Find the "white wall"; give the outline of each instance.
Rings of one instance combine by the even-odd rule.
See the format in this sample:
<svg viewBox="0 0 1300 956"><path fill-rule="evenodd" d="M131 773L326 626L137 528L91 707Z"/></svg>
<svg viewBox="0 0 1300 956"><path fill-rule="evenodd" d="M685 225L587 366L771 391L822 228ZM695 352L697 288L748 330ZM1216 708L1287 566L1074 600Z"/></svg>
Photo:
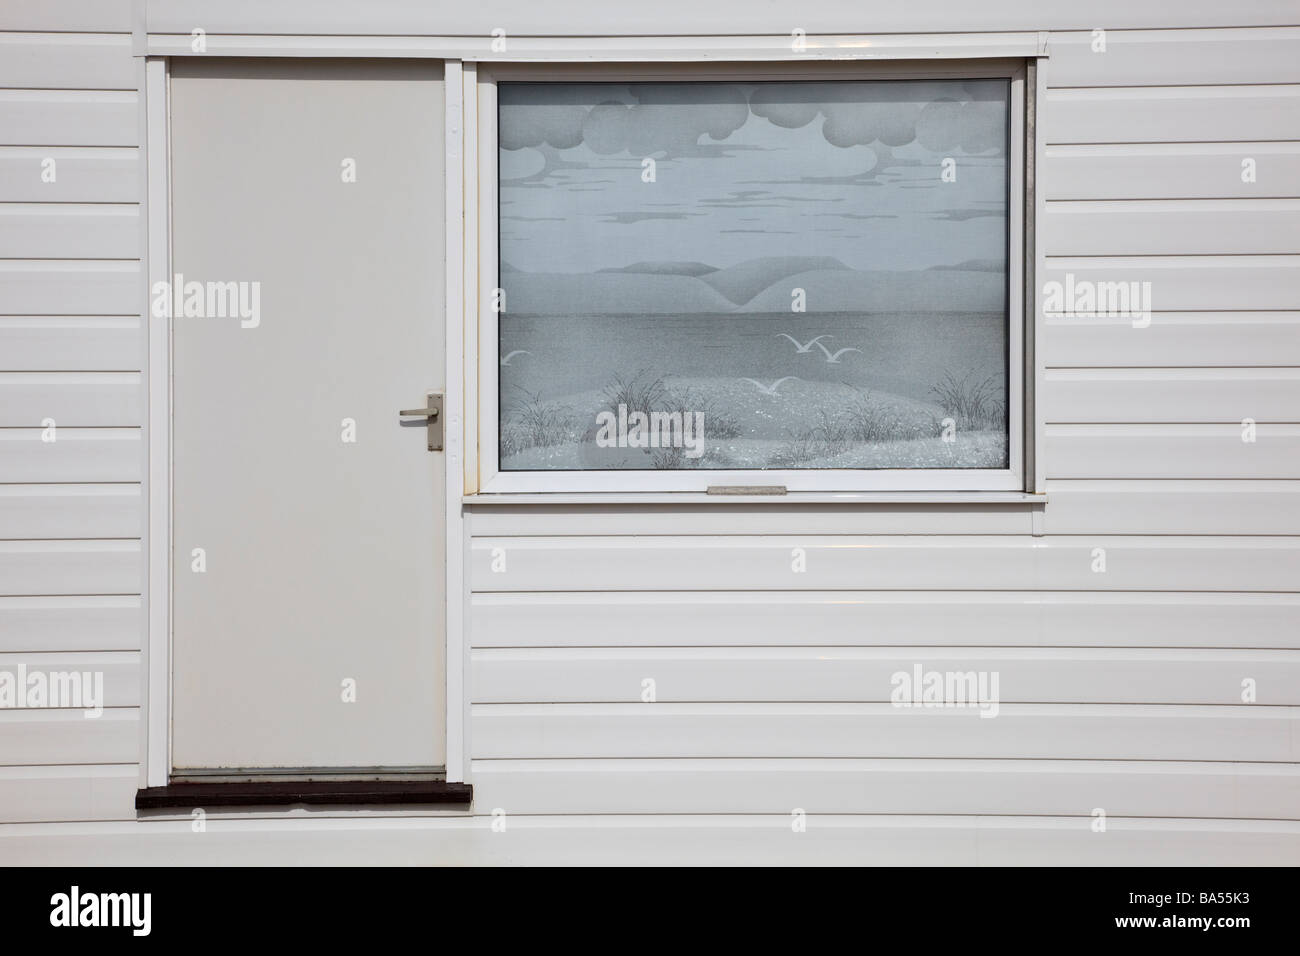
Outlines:
<svg viewBox="0 0 1300 956"><path fill-rule="evenodd" d="M922 862L1300 862L1300 292L1300 26L1292 4L998 2L921 15L914 4L797 4L797 14L739 3L626 8L616 24L594 4L536 4L149 3L151 32L400 33L621 33L1050 31L1040 234L1050 275L1152 280L1157 313L1151 328L1051 321L1044 340L1047 504L1038 538L1028 511L980 506L475 507L469 517L470 750L475 816L215 814L206 840L193 839L187 820L134 823L139 750L143 421L140 59L132 57L132 3L8 3L0 22L0 254L0 663L104 671L110 708L98 722L58 711L0 711L0 860L174 860L355 858L421 862L648 859ZM888 675L917 661L936 669L999 670L1004 704L996 721L889 708ZM490 548L508 549L510 574L487 573ZM808 574L788 573L790 548L808 550ZM1259 703L1239 704L1242 677L1258 680ZM808 834L790 834L792 808L811 813ZM1108 52L1090 52L1090 28L1107 27ZM1239 441L1241 418L1260 422L1257 444ZM1257 159L1259 182L1240 182L1240 158ZM487 813L507 810L508 833L490 833ZM40 182L40 159L57 159L58 183ZM39 441L43 417L59 422L58 442ZM1109 813L1109 833L1090 832L1094 807ZM640 703L644 677L656 679L658 704ZM1096 547L1107 549L1107 574L1089 570Z"/></svg>

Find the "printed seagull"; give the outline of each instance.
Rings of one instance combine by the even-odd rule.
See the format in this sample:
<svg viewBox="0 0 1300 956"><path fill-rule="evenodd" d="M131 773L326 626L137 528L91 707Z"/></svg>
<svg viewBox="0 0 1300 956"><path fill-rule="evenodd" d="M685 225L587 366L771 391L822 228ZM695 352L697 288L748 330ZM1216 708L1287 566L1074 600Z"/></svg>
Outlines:
<svg viewBox="0 0 1300 956"><path fill-rule="evenodd" d="M530 352L523 350L516 350L510 352L501 359L500 364L503 366L509 366L512 358L522 354L531 354Z"/></svg>
<svg viewBox="0 0 1300 956"><path fill-rule="evenodd" d="M779 379L769 386L750 378L742 378L742 380L752 384L758 388L760 392L766 395L776 396L778 387L787 380L797 380L796 376L787 376Z"/></svg>
<svg viewBox="0 0 1300 956"><path fill-rule="evenodd" d="M833 354L823 345L817 342L817 347L821 349L826 356L827 363L838 364L840 356L848 352L856 352L861 353L861 350L855 348L847 347L839 350Z"/></svg>
<svg viewBox="0 0 1300 956"><path fill-rule="evenodd" d="M812 339L805 344L801 344L793 337L786 333L777 333L777 337L783 337L789 340L796 348L798 354L806 353L810 352L813 346L819 343L820 339L832 337L828 335L820 335Z"/></svg>

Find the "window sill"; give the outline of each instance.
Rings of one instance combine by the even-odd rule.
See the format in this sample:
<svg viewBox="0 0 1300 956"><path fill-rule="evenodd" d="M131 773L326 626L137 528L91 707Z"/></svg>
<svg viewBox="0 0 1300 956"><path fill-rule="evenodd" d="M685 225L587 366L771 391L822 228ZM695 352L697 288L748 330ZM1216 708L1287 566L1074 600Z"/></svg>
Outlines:
<svg viewBox="0 0 1300 956"><path fill-rule="evenodd" d="M911 492L793 492L782 494L745 494L725 495L694 492L666 493L659 492L637 493L603 492L571 493L484 493L462 496L462 503L469 506L564 505L650 505L671 504L694 505L734 505L753 504L810 505L833 504L872 506L885 505L940 505L1043 506L1047 501L1046 495L1001 491L978 492L966 491L944 492L915 491Z"/></svg>
<svg viewBox="0 0 1300 956"><path fill-rule="evenodd" d="M470 784L439 781L325 781L321 782L274 782L180 783L137 790L135 805L136 810L194 808L297 806L402 806L448 804L469 805L474 790Z"/></svg>

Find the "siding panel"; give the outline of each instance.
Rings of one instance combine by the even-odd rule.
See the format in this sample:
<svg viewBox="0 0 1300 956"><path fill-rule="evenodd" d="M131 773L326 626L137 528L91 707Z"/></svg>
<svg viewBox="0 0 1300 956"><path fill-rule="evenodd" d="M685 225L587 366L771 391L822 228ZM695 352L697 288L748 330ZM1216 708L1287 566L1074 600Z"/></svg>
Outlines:
<svg viewBox="0 0 1300 956"><path fill-rule="evenodd" d="M1054 87L1164 86L1168 85L1300 83L1300 29L1293 27L1270 27L1258 29L1190 30L1182 31L1106 30L1104 52L1093 52L1094 40L1092 32L1056 32L1051 36L1049 82Z"/></svg>
<svg viewBox="0 0 1300 956"><path fill-rule="evenodd" d="M55 710L0 710L0 763L7 765L43 765L108 763L135 764L139 753L139 711L133 707L107 709L99 718L88 719L79 711Z"/></svg>
<svg viewBox="0 0 1300 956"><path fill-rule="evenodd" d="M1206 590L1253 591L1288 590L1300 577L1300 540L1284 538L1201 538L1117 537L1099 541L1094 538L947 537L836 537L790 535L741 538L710 537L474 539L469 572L473 588L480 591L718 590L805 589L1015 589L1031 582L1037 587L1068 590ZM1094 549L1105 545L1106 572L1093 572ZM800 549L807 571L794 571ZM492 571L492 565L504 559L505 573Z"/></svg>
<svg viewBox="0 0 1300 956"><path fill-rule="evenodd" d="M11 823L134 819L133 801L138 782L138 770L135 763L111 764L98 763L89 765L43 766L16 766L0 767L0 818Z"/></svg>
<svg viewBox="0 0 1300 956"><path fill-rule="evenodd" d="M1042 117L1047 144L1185 142L1256 140L1272 141L1300 139L1300 84L1233 86L1143 87L1103 89L1049 89Z"/></svg>
<svg viewBox="0 0 1300 956"><path fill-rule="evenodd" d="M471 6L424 6L398 0L379 0L360 7L338 0L288 0L271 5L255 0L234 0L216 5L206 0L175 0L151 6L148 28L153 32L187 33L200 21L211 32L335 34L400 33L431 35L482 36L486 44L493 26L506 23L516 35L659 35L671 26L683 33L724 36L735 32L741 20L749 33L790 34L788 11L733 2L705 6L687 0L664 0L653 9L619 8L616 21L610 18L607 6L573 0L542 10L527 0L504 0L487 9ZM809 33L891 33L939 30L946 32L1021 30L1090 30L1100 22L1111 28L1218 27L1287 24L1296 18L1290 0L1263 0L1231 9L1211 0L1186 0L1174 8L1115 0L1098 0L1083 10L1068 0L994 0L975 6L949 1L926 7L923 14L906 0L886 0L861 11L831 0L812 0L799 6L799 21ZM18 24L37 15L28 10L25 17L13 16Z"/></svg>
<svg viewBox="0 0 1300 956"><path fill-rule="evenodd" d="M139 150L135 148L0 147L0 202L140 202ZM54 181L46 182L42 177L45 159L54 159Z"/></svg>
<svg viewBox="0 0 1300 956"><path fill-rule="evenodd" d="M1149 326L1135 327L1132 319L1076 318L1048 319L1042 341L1043 359L1048 367L1094 367L1300 366L1300 312L1153 312Z"/></svg>
<svg viewBox="0 0 1300 956"><path fill-rule="evenodd" d="M0 203L0 258L80 258L125 259L138 258L140 247L139 209L135 204Z"/></svg>
<svg viewBox="0 0 1300 956"><path fill-rule="evenodd" d="M1178 422L1199 423L1223 422L1239 424L1245 418L1266 422L1300 422L1300 369L1269 368L1265 369L1141 369L1107 369L1047 370L1043 392L1043 412L1047 422L1136 423Z"/></svg>
<svg viewBox="0 0 1300 956"><path fill-rule="evenodd" d="M1043 243L1054 256L1280 254L1296 252L1300 230L1300 199L1258 199L1077 201L1049 201L1041 223Z"/></svg>
<svg viewBox="0 0 1300 956"><path fill-rule="evenodd" d="M140 544L138 540L101 540L0 541L0 593L10 595L97 594L123 594L138 593L140 589Z"/></svg>
<svg viewBox="0 0 1300 956"><path fill-rule="evenodd" d="M55 441L43 442L41 428L2 428L0 432L0 481L17 483L66 482L139 482L141 478L141 437L139 429L58 428Z"/></svg>
<svg viewBox="0 0 1300 956"><path fill-rule="evenodd" d="M110 90L136 90L135 62L131 55L131 36L122 34L64 33L0 33L0 87L39 89Z"/></svg>
<svg viewBox="0 0 1300 956"><path fill-rule="evenodd" d="M1151 310L1178 311L1295 310L1300 307L1300 255L1236 256L1094 257L1052 257L1049 250L1045 280L1065 283L1067 274L1091 282L1151 282Z"/></svg>
<svg viewBox="0 0 1300 956"><path fill-rule="evenodd" d="M1241 425L1182 425L1178 424L1118 425L1049 424L1046 429L1048 478L1144 479L1148 478L1193 479L1300 479L1300 425L1257 424L1255 442L1243 442Z"/></svg>
<svg viewBox="0 0 1300 956"><path fill-rule="evenodd" d="M888 704L851 705L641 704L609 705L480 705L473 708L473 729L480 758L520 759L611 758L801 758L1016 759L1294 761L1300 750L1295 734L1300 728L1300 708L1269 708L1003 705L993 719L982 719L974 711L897 709Z"/></svg>
<svg viewBox="0 0 1300 956"><path fill-rule="evenodd" d="M111 708L134 707L140 704L141 676L139 654L134 652L97 652L93 653L17 654L0 654L0 670L17 675L19 666L24 666L28 675L38 672L46 674L67 673L102 675L103 706ZM63 709L18 708L15 712L37 714L51 714ZM100 718L86 718L80 708L74 708L70 711L89 724Z"/></svg>
<svg viewBox="0 0 1300 956"><path fill-rule="evenodd" d="M39 426L45 418L53 418L57 424L75 427L111 426L127 427L138 424L143 412L145 396L140 374L136 372L0 372L0 427Z"/></svg>
<svg viewBox="0 0 1300 956"><path fill-rule="evenodd" d="M84 595L45 597L0 597L0 652L30 652L136 650L140 649L142 630L141 601L139 595Z"/></svg>
<svg viewBox="0 0 1300 956"><path fill-rule="evenodd" d="M66 317L0 316L0 371L77 371L92 370L139 371L141 364L141 319L135 316L72 316Z"/></svg>
<svg viewBox="0 0 1300 956"><path fill-rule="evenodd" d="M1197 200L1231 198L1294 197L1300 194L1300 143L1288 142L1164 143L1065 145L1048 146L1045 151L1041 186L1048 201L1065 200ZM1255 159L1255 182L1243 182L1243 159L1247 158ZM1202 135L1216 135L1207 128Z"/></svg>
<svg viewBox="0 0 1300 956"><path fill-rule="evenodd" d="M770 591L741 593L703 592L632 592L532 594L475 594L472 601L473 640L475 647L787 646L815 620L817 645L1125 647L1300 648L1300 595L1252 593L958 592L925 591L907 592L811 592Z"/></svg>
<svg viewBox="0 0 1300 956"><path fill-rule="evenodd" d="M29 259L0 261L0 315L139 315L142 292L139 261L113 261Z"/></svg>
<svg viewBox="0 0 1300 956"><path fill-rule="evenodd" d="M5 538L15 539L86 538L135 538L140 536L143 510L140 485L133 483L111 484L72 483L68 484L0 484L0 527Z"/></svg>
<svg viewBox="0 0 1300 956"><path fill-rule="evenodd" d="M1045 508L1044 523L1051 534L1174 534L1277 535L1300 534L1300 483L1283 481L1053 481L1048 482L1049 505Z"/></svg>
<svg viewBox="0 0 1300 956"><path fill-rule="evenodd" d="M1036 705L1073 705L1045 709L1044 715L1083 717L1112 705L1136 706L1140 712L1116 711L1138 719L1168 712L1157 705L1241 705L1242 679L1269 675L1259 705L1300 705L1300 651L1079 648L913 648L792 645L786 647L530 648L475 649L472 658L472 698L476 705L521 705L512 712L541 712L554 704L627 704L649 713L662 704L686 705L703 702L754 702L880 704L862 714L881 716L903 713L890 705L894 674L914 670L998 674L997 693L1004 704L1017 704L1019 714ZM642 705L642 680L653 678L657 703ZM1208 707L1186 717L1211 717L1217 708ZM1243 717L1251 708L1223 711L1225 717ZM999 716L976 721L991 726ZM1273 714L1291 720L1297 713Z"/></svg>
<svg viewBox="0 0 1300 956"><path fill-rule="evenodd" d="M0 90L0 145L25 146L138 146L138 109L136 92L21 90Z"/></svg>
<svg viewBox="0 0 1300 956"><path fill-rule="evenodd" d="M737 760L474 760L475 804L488 807L527 808L529 812L675 813L700 812L788 813L797 806L811 813L947 813L1075 815L1086 825L1093 808L1102 806L1110 816L1291 819L1300 798L1300 768L1293 764L1244 764L1185 762L1022 760Z"/></svg>

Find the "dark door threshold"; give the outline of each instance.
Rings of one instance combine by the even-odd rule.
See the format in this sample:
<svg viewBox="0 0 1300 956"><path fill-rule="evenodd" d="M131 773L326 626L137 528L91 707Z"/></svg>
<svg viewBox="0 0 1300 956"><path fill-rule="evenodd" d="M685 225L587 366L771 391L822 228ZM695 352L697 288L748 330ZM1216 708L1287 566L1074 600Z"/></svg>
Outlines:
<svg viewBox="0 0 1300 956"><path fill-rule="evenodd" d="M474 791L471 784L439 781L324 781L294 782L269 781L265 782L180 783L136 790L135 809L251 807L303 805L308 806L368 806L469 805Z"/></svg>

